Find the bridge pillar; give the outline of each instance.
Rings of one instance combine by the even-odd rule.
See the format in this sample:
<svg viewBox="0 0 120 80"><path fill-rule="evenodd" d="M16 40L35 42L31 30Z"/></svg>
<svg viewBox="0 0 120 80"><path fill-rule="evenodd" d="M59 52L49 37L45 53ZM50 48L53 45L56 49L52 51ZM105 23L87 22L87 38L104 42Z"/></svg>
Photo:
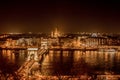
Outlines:
<svg viewBox="0 0 120 80"><path fill-rule="evenodd" d="M47 39L41 39L41 49L48 49L48 43Z"/></svg>
<svg viewBox="0 0 120 80"><path fill-rule="evenodd" d="M33 60L38 61L38 48L29 48L27 49L28 51L28 56L27 60L30 61L28 60Z"/></svg>

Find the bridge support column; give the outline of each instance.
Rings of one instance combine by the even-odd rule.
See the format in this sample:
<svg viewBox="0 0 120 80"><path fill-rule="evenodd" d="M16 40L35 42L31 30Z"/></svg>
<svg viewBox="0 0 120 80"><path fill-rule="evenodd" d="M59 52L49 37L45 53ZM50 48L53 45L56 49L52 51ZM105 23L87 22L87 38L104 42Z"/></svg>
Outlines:
<svg viewBox="0 0 120 80"><path fill-rule="evenodd" d="M46 39L41 39L41 49L48 49L48 40Z"/></svg>
<svg viewBox="0 0 120 80"><path fill-rule="evenodd" d="M33 60L38 61L38 48L28 48L28 56L27 60L30 61L28 60Z"/></svg>

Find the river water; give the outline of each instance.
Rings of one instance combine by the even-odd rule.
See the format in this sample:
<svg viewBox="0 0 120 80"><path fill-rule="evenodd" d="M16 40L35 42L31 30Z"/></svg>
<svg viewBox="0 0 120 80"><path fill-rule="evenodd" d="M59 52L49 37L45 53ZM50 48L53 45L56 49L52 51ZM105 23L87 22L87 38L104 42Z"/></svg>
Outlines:
<svg viewBox="0 0 120 80"><path fill-rule="evenodd" d="M44 58L41 64L40 65L39 71L44 75L73 75L86 74L84 73L91 74L95 74L93 73L101 74L105 74L105 72L112 72L114 74L120 74L120 52L113 52L93 51L60 51L50 50ZM1 71L3 71L7 73L11 73L17 70L24 62L27 58L27 51L25 50L0 50L0 67Z"/></svg>

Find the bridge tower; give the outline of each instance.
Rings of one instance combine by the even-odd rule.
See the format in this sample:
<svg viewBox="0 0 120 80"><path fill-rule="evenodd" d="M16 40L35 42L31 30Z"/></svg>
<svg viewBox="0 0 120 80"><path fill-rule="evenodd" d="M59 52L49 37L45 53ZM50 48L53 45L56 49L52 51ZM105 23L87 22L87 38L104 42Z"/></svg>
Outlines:
<svg viewBox="0 0 120 80"><path fill-rule="evenodd" d="M48 49L48 40L47 39L43 39L42 37L41 42L41 49Z"/></svg>
<svg viewBox="0 0 120 80"><path fill-rule="evenodd" d="M27 49L28 51L28 56L27 60L30 61L28 60L33 60L38 61L38 48L29 48Z"/></svg>

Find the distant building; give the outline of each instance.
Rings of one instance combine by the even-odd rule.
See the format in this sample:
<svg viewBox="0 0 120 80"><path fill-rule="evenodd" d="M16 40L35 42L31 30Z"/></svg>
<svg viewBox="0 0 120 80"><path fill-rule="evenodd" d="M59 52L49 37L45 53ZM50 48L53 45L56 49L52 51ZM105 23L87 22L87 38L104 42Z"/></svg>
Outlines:
<svg viewBox="0 0 120 80"><path fill-rule="evenodd" d="M55 37L56 38L60 36L60 33L56 27L55 30L51 32L51 37Z"/></svg>

